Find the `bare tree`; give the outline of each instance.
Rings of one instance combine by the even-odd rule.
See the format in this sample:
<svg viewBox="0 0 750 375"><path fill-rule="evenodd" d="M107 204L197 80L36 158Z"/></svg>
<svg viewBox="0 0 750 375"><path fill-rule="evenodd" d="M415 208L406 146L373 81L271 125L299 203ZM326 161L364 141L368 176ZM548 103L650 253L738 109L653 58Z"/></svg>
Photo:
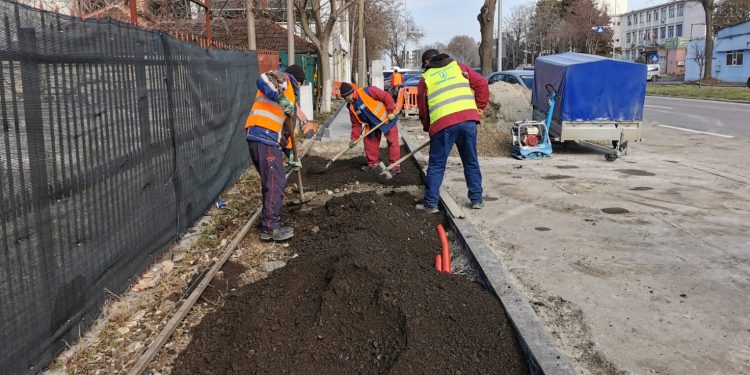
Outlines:
<svg viewBox="0 0 750 375"><path fill-rule="evenodd" d="M604 32L599 33L595 30L597 26L604 26L609 25L610 19L606 11L601 9L591 0L576 0L567 9L563 22L556 27L556 35L567 44L570 50L584 52L591 54L597 53L602 45L611 42L611 31L607 28Z"/></svg>
<svg viewBox="0 0 750 375"><path fill-rule="evenodd" d="M533 8L528 5L520 5L512 8L504 21L504 37L505 53L508 63L511 67L515 67L526 62L526 55L525 51L528 43L528 34L531 27L533 12ZM498 69L503 70L503 66Z"/></svg>
<svg viewBox="0 0 750 375"><path fill-rule="evenodd" d="M321 112L326 112L330 111L330 99L332 86L330 80L331 73L330 68L329 54L331 38L336 22L356 1L354 0L330 0L322 5L320 0L294 0L294 4L300 16L302 28L306 35L317 49L319 58L319 69L318 90L321 94L319 97L319 107Z"/></svg>
<svg viewBox="0 0 750 375"><path fill-rule="evenodd" d="M702 79L706 79L711 77L713 49L714 45L713 37L714 33L713 26L713 21L715 8L715 4L714 0L690 0L693 2L697 2L703 7L705 15L705 25L706 29L704 54L706 55Z"/></svg>
<svg viewBox="0 0 750 375"><path fill-rule="evenodd" d="M452 38L448 44L445 51L455 60L475 68L480 62L479 50L477 41L472 38L472 37L464 35L460 35Z"/></svg>
<svg viewBox="0 0 750 375"><path fill-rule="evenodd" d="M493 42L494 17L496 6L496 0L484 0L484 4L481 8L480 13L476 16L480 26L481 40L479 46L479 54L481 62L482 74L485 76L492 72ZM500 61L497 65L501 65Z"/></svg>
<svg viewBox="0 0 750 375"><path fill-rule="evenodd" d="M554 32L553 32L559 23L562 22L559 11L559 3L555 0L538 0L535 6L531 26L531 31L528 37L531 52L534 58L538 56L554 53L559 51L559 44Z"/></svg>
<svg viewBox="0 0 750 375"><path fill-rule="evenodd" d="M395 64L401 67L406 67L405 57L403 54L406 43L411 42L416 43L424 37L424 31L416 25L413 16L409 13L404 13L397 8L389 10L394 14L400 15L392 20L387 29L378 31L387 34L388 38L386 53Z"/></svg>
<svg viewBox="0 0 750 375"><path fill-rule="evenodd" d="M715 32L724 27L744 21L750 20L750 0L728 0L716 5L716 10L714 16L714 32Z"/></svg>
<svg viewBox="0 0 750 375"><path fill-rule="evenodd" d="M704 71L703 71L706 61L705 47L703 46L695 45L694 54L692 58L695 61L699 68L699 81L703 79L704 75Z"/></svg>

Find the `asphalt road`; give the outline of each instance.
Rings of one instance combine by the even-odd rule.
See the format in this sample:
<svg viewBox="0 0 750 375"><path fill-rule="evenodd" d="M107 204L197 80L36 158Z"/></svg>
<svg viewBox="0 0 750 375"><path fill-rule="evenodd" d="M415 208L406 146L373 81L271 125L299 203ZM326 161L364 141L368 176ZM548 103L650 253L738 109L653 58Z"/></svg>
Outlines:
<svg viewBox="0 0 750 375"><path fill-rule="evenodd" d="M726 138L750 138L750 104L702 100L647 96L644 111L644 120L648 123L678 131L705 134Z"/></svg>

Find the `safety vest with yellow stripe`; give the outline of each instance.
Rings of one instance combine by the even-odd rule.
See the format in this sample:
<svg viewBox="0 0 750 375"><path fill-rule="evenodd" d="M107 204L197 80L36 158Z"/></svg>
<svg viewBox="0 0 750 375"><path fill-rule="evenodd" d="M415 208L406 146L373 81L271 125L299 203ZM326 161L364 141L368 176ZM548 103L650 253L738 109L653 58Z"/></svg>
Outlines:
<svg viewBox="0 0 750 375"><path fill-rule="evenodd" d="M369 95L368 88L361 88L357 90L358 97L354 102L349 104L349 109L354 115L359 122L366 125L366 131L384 121L388 121L388 116L385 104L373 98ZM383 125L378 129L385 134L396 124L398 118L394 118L391 122Z"/></svg>
<svg viewBox="0 0 750 375"><path fill-rule="evenodd" d="M246 121L245 130L253 126L258 126L276 132L279 136L279 143L281 143L281 137L283 124L286 117L281 106L277 102L270 99L259 89L256 95L255 101L252 107L251 112ZM284 96L294 105L296 98L294 91L293 84L288 81ZM286 147L291 147L288 141Z"/></svg>
<svg viewBox="0 0 750 375"><path fill-rule="evenodd" d="M439 68L432 68L421 74L424 80L427 88L427 101L431 124L448 115L458 112L471 109L477 109L473 91L471 89L468 79L464 77L462 72L457 62L453 61L446 66Z"/></svg>

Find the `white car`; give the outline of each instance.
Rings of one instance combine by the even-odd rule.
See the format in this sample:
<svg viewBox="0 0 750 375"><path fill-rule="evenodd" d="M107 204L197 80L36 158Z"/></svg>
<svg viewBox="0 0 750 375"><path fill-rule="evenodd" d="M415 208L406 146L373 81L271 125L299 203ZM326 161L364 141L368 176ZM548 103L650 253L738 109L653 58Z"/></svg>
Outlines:
<svg viewBox="0 0 750 375"><path fill-rule="evenodd" d="M647 64L647 74L646 79L647 81L656 82L660 79L660 65L658 64Z"/></svg>

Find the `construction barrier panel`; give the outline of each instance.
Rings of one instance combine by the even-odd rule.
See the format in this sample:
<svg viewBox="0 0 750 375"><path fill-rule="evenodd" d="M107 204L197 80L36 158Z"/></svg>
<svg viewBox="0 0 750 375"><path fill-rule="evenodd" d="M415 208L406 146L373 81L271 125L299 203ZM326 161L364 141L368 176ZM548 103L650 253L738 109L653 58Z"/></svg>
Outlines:
<svg viewBox="0 0 750 375"><path fill-rule="evenodd" d="M254 96L258 69L257 54L243 51L206 49L156 31L148 31L112 21L81 20L0 0L0 208L0 374L35 374L95 319L108 293L119 293L186 229L246 167L248 155L243 126Z"/></svg>

